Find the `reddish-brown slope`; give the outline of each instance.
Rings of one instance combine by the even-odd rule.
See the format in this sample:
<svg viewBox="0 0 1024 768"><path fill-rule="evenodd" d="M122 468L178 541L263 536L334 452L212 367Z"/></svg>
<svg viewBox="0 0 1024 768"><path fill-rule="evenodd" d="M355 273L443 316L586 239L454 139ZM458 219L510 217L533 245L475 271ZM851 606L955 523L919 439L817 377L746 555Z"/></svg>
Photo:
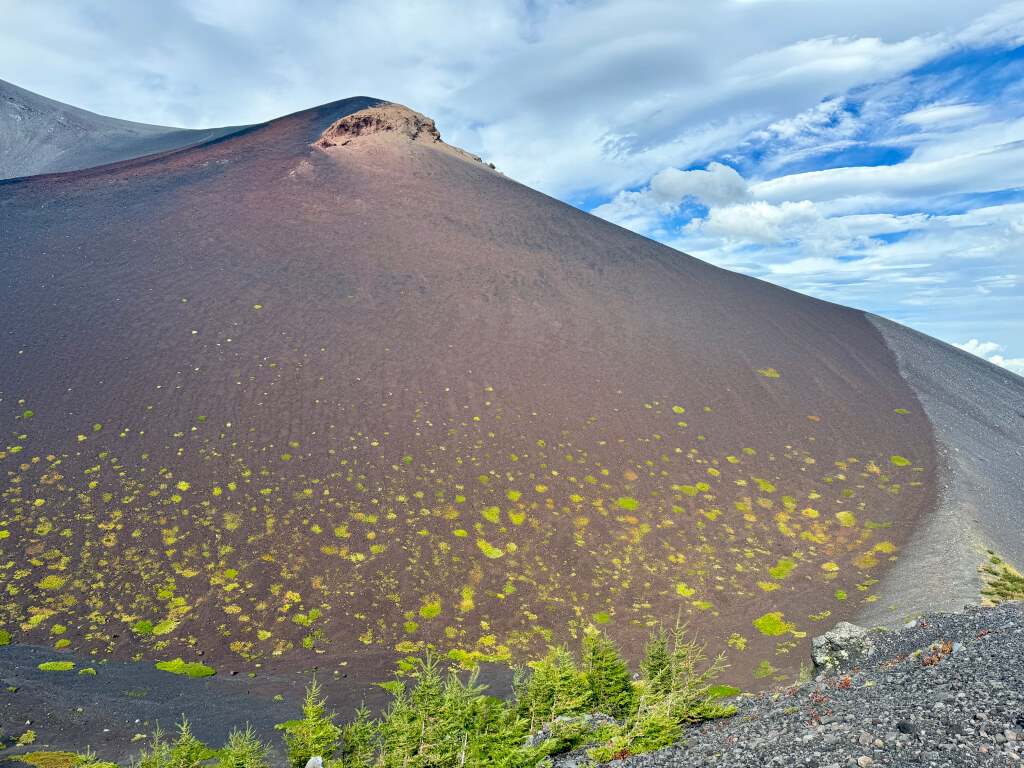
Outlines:
<svg viewBox="0 0 1024 768"><path fill-rule="evenodd" d="M427 641L457 654L519 655L596 622L638 652L649 624L683 614L711 640L730 643L737 670L791 670L800 655L785 653L818 626L809 617L850 615L934 499L931 429L878 334L862 314L718 269L573 209L506 178L439 140L419 116L394 106L335 123L374 102L351 100L291 116L212 144L99 169L0 185L0 269L7 287L0 315L0 407L8 444L0 459L7 480L0 519L8 592L0 620L19 640L42 641L57 624L76 647L174 656L196 648L210 657L329 654L421 649Z"/></svg>

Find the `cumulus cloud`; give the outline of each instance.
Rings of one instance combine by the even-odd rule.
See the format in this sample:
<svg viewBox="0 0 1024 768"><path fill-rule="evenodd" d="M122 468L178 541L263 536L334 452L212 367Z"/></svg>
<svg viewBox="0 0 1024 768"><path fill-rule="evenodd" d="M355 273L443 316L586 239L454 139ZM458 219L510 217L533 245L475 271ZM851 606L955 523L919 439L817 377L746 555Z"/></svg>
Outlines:
<svg viewBox="0 0 1024 768"><path fill-rule="evenodd" d="M1002 345L992 342L981 342L976 339L971 339L963 344L953 344L958 348L982 358L994 364L1005 368L1019 375L1024 376L1024 358L1006 358L999 354L992 354L1003 349Z"/></svg>
<svg viewBox="0 0 1024 768"><path fill-rule="evenodd" d="M985 358L989 355L1001 349L1001 345L993 342L981 342L977 339L971 339L963 344L955 344L953 345L965 351L980 357Z"/></svg>
<svg viewBox="0 0 1024 768"><path fill-rule="evenodd" d="M713 161L703 170L682 171L675 168L667 168L654 175L646 188L639 191L620 191L611 202L595 208L592 213L620 224L630 225L635 228L653 220L655 215L669 215L677 211L680 205L688 198L705 207L721 206L745 200L750 197L746 182L732 167Z"/></svg>

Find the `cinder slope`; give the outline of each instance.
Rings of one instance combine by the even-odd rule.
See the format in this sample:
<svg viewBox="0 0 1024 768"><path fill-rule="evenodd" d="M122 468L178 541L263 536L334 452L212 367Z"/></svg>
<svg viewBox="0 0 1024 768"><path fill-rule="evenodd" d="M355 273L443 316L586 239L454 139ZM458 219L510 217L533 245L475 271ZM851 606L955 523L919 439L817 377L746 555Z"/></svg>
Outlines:
<svg viewBox="0 0 1024 768"><path fill-rule="evenodd" d="M799 663L795 650L823 621L852 617L935 503L936 457L931 424L882 337L865 315L710 266L527 189L441 141L431 121L398 105L353 98L293 115L217 142L97 169L0 183L0 269L8 291L0 312L0 418L6 433L0 545L10 587L0 620L23 643L59 636L84 652L173 656L201 651L215 664L270 657L307 668L318 653L388 669L394 653L420 652L429 643L458 657L519 657L598 624L638 656L649 625L682 616L716 647L730 646L734 675L786 679Z"/></svg>
<svg viewBox="0 0 1024 768"><path fill-rule="evenodd" d="M222 137L240 130L243 126L193 130L143 124L102 116L43 97L0 79L0 179L72 171L179 148Z"/></svg>
<svg viewBox="0 0 1024 768"><path fill-rule="evenodd" d="M866 607L858 621L868 625L893 623L884 606L898 603L900 618L931 610L955 610L978 601L983 584L978 568L989 560L988 550L1018 567L1024 566L1024 516L1021 501L1024 496L1024 379L973 355L880 317L868 316L895 352L902 373L916 393L934 427L941 465L937 507L922 520L916 535L879 589L883 599Z"/></svg>

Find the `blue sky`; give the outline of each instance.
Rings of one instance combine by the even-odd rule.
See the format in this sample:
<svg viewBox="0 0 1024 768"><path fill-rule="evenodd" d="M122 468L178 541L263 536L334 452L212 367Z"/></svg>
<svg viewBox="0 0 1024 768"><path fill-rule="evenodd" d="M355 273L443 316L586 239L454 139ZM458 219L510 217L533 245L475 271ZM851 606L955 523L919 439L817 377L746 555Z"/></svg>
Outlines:
<svg viewBox="0 0 1024 768"><path fill-rule="evenodd" d="M466 2L193 0L24 3L0 0L0 77L44 95L101 113L138 121L194 127L255 122L351 95L371 95L404 103L435 118L445 139L481 155L525 184L710 262L819 297L888 316L1024 374L1024 3L995 0L904 2L897 0L578 0Z"/></svg>

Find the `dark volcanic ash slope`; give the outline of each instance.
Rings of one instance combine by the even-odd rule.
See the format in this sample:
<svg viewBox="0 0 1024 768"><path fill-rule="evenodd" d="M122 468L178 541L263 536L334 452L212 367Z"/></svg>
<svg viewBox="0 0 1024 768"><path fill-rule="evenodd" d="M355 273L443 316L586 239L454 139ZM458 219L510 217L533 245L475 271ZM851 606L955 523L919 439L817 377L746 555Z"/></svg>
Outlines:
<svg viewBox="0 0 1024 768"><path fill-rule="evenodd" d="M0 261L6 296L0 312L0 416L4 432L0 526L4 587L0 623L20 643L66 642L79 651L169 657L203 651L215 665L278 655L282 663L418 652L429 642L458 658L520 656L597 624L637 655L649 625L681 615L717 648L729 645L735 680L784 678L796 669L807 634L877 600L876 585L936 502L936 456L931 425L880 334L863 314L721 270L608 224L517 184L440 141L432 122L400 106L354 98L299 113L210 144L97 169L0 183Z"/></svg>
<svg viewBox="0 0 1024 768"><path fill-rule="evenodd" d="M143 124L106 117L54 101L0 80L0 179L72 171L193 145L237 132L241 127L193 130Z"/></svg>

